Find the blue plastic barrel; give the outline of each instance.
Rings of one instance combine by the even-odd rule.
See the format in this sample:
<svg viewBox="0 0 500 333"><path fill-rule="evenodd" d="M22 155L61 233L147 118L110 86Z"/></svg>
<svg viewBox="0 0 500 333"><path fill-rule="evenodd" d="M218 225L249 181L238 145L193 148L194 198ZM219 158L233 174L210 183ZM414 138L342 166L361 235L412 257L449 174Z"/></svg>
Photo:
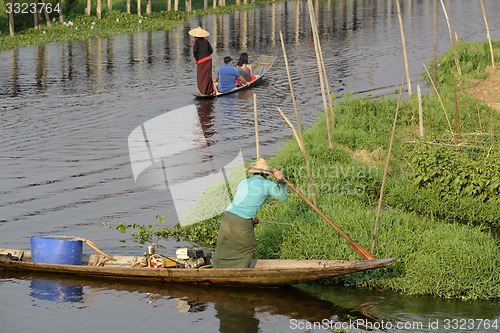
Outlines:
<svg viewBox="0 0 500 333"><path fill-rule="evenodd" d="M80 265L81 263L83 242L79 240L73 240L74 236L50 235L31 236L31 247L32 261L38 263L64 264L73 265Z"/></svg>

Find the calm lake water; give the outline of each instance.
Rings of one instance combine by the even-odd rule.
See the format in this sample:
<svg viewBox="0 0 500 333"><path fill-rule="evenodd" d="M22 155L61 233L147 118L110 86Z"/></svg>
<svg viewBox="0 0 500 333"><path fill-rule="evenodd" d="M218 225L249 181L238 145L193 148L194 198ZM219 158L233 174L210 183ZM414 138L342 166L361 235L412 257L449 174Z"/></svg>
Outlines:
<svg viewBox="0 0 500 333"><path fill-rule="evenodd" d="M249 11L217 16L193 17L176 30L127 34L75 43L56 43L27 47L0 53L0 165L1 169L0 202L0 247L29 248L29 236L50 233L80 236L94 241L102 250L111 254L138 254L144 251L143 246L132 241L130 234L120 234L113 227L118 223L153 224L157 214L165 215L169 224L177 223L178 214L172 204L173 193L135 180L129 152L129 135L143 124L165 126L170 147L165 162L169 184L179 184L221 168L241 153L246 161L256 156L253 117L255 92L259 117L259 133L262 156L272 155L291 133L275 109L279 105L291 118L293 111L280 37L282 32L298 108L304 124L309 125L316 120L322 107L314 48L306 2L290 1L265 5ZM100 281L60 279L50 276L31 276L0 271L0 326L2 332L135 332L139 330L162 330L168 332L292 332L329 331L341 322L358 331L385 329L390 332L437 331L497 331L481 319L500 325L499 304L494 302L467 302L313 285L276 290L106 283ZM394 0L361 1L318 1L316 15L331 91L341 96L347 93L381 95L391 95L398 88L405 73L398 20ZM274 55L278 58L260 86L215 100L195 100L191 94L197 90L190 46L192 40L186 32L200 24L209 31L214 52L214 72L227 54L234 58L246 51L252 60L263 54ZM401 3L412 85L415 91L423 66L433 58L433 0L421 0ZM447 0L446 5L452 28L461 39L484 42L486 35L479 1ZM485 0L492 39L500 40L500 1ZM450 47L449 34L442 10L439 6L439 54ZM165 254L171 255L180 244L173 241L163 243ZM187 116L174 116L175 110L185 107ZM192 133L186 137L186 126L193 127Z"/></svg>

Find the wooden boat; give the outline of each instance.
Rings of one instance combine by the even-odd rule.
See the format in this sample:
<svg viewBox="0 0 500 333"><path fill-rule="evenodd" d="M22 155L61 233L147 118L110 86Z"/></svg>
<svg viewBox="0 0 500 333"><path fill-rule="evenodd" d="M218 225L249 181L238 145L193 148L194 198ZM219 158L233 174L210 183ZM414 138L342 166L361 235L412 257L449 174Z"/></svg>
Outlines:
<svg viewBox="0 0 500 333"><path fill-rule="evenodd" d="M326 278L389 266L395 262L396 258L390 258L371 260L350 261L338 260L254 260L250 268L240 268L236 269L228 268L221 269L207 267L195 268L153 268L144 266L145 256L114 256L108 260L103 260L103 255L93 254L83 254L81 265L51 264L32 262L30 250L0 249L0 267L6 269L82 276L121 280L150 281L157 281L177 283L243 286L253 286L276 287L314 281Z"/></svg>
<svg viewBox="0 0 500 333"><path fill-rule="evenodd" d="M202 94L199 91L192 94L197 98L214 98L220 96L237 92L251 87L256 85L261 82L264 76L273 64L277 57L273 56L262 55L255 61L250 65L252 65L253 73L258 77L250 82L250 86L243 85L226 92L218 92L214 95Z"/></svg>

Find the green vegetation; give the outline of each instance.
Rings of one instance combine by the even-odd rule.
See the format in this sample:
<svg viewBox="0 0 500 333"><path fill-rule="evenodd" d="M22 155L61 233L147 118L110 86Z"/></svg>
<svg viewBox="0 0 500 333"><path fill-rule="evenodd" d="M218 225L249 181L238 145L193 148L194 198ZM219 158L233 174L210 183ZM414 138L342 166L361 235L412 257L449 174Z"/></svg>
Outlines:
<svg viewBox="0 0 500 333"><path fill-rule="evenodd" d="M387 269L364 272L332 279L324 282L367 288L391 290L413 295L430 295L448 298L475 299L500 299L500 256L499 239L494 236L498 230L500 217L500 157L497 132L500 124L500 114L473 100L466 92L469 80L485 74L482 70L470 71L460 79L453 72L454 61L447 64L447 54L440 61L438 90L448 113L452 115L449 123L435 94L425 95L424 102L426 132L424 138L418 138L418 106L416 98L402 102L388 176L374 256L379 257L398 257L397 263ZM334 148L329 149L326 139L326 126L324 116L304 133L320 209L363 247L370 248L384 166L397 100L388 96L374 99L346 96L335 106L336 126L333 132ZM313 259L334 259L359 260L359 256L346 241L308 207L298 196L292 194L287 202L271 201L262 208L259 214L260 220L289 223L293 225L260 224L256 229L258 244L256 254L258 258ZM277 155L270 159L271 164L283 170L285 176L303 193L308 194L308 184L303 160L296 143L290 139ZM159 230L156 234L162 237L178 237L201 245L214 247L221 216L184 228L176 226ZM460 44L459 54L469 54L463 48L484 49L482 44ZM481 133L485 129L491 130L481 139L468 140L466 133ZM445 84L451 80L443 75L451 76L454 85ZM498 45L494 53L500 59Z"/></svg>
<svg viewBox="0 0 500 333"><path fill-rule="evenodd" d="M39 29L34 29L33 14L15 14L15 36L11 37L9 33L8 17L5 8L5 0L0 0L0 51L11 49L17 46L23 46L50 42L73 41L81 41L90 38L111 36L115 34L140 31L169 30L185 21L188 15L200 15L210 13L224 13L251 8L255 4L236 5L236 0L226 2L226 6L203 10L203 0L195 0L192 4L193 11L189 14L184 11L185 1L179 1L179 11L167 11L166 2L153 2L151 15L146 15L145 9L146 1L142 1L141 18L137 14L136 2L132 3L131 14L126 14L126 0L113 1L113 11L108 12L104 0L102 7L102 19L97 20L95 10L95 3L93 3L92 16L83 16L87 1L65 1L63 7L64 23L59 23L58 12L51 12L50 17L50 28L46 24L43 18ZM56 0L48 1L54 6L58 4Z"/></svg>
<svg viewBox="0 0 500 333"><path fill-rule="evenodd" d="M500 114L477 102L466 93L471 80L487 78L485 68L491 62L487 43L460 43L456 45L463 77L457 76L453 54L449 51L440 58L436 83L444 108L435 93L423 97L425 134L423 138L418 137L418 106L416 97L402 103L387 181L375 252L376 257L398 257L398 262L389 268L339 277L324 282L370 288L392 290L413 295L431 295L448 298L477 299L500 299L500 254L498 232L500 224L500 157L498 141ZM326 140L326 126L324 117L304 133L320 209L362 246L370 248L385 158L397 101L393 96L374 99L347 95L335 106L336 126L332 133L335 148L330 149ZM66 2L64 8L66 25L53 20L51 28L44 25L39 29L33 29L32 15L16 18L16 37L8 37L8 22L4 2L0 0L0 51L19 46L63 40L75 41L133 31L170 29L184 21L188 14L181 10L166 12L166 3L153 3L153 14L138 18L133 5L132 14L125 14L125 0L113 3L113 12L107 12L104 5L102 20L82 15L85 5L84 1ZM286 203L271 201L258 213L261 220L289 223L291 225L274 225L262 223L256 228L258 243L256 257L265 258L358 260L359 256L339 235L293 193ZM163 216L157 216L155 225L128 225L121 223L116 227L123 233L131 229L134 240L144 243L163 237L181 239L214 248L221 216L185 228L178 226L162 228ZM296 143L290 139L276 156L270 159L302 193L309 194L304 164ZM252 6L230 6L202 11L202 1L194 1L195 15L211 12L228 12ZM495 62L500 62L500 44L495 42ZM210 207L211 203L207 199L199 209Z"/></svg>

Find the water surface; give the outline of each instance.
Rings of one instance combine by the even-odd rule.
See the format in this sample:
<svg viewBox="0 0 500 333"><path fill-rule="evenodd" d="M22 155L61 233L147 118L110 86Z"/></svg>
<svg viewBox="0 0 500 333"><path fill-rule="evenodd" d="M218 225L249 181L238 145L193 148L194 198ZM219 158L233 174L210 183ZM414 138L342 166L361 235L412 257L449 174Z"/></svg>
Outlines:
<svg viewBox="0 0 500 333"><path fill-rule="evenodd" d="M278 105L292 118L293 112L280 37L282 31L298 108L306 127L316 121L322 107L314 48L306 2L290 1L266 5L244 12L217 16L193 17L176 30L133 33L75 43L54 43L26 47L0 53L0 166L2 171L0 190L0 246L15 248L29 248L29 237L40 233L58 233L91 239L105 252L121 254L141 254L144 248L113 228L118 222L153 225L156 214L165 215L168 223L175 224L177 215L172 209L168 191L155 190L134 181L128 149L128 137L133 130L147 121L192 104L200 125L196 133L204 144L168 159L168 174L180 181L206 174L223 166L241 151L246 161L255 157L253 92L257 97L261 150L263 157L272 155L292 133L275 110ZM15 275L0 278L0 323L7 332L89 331L130 332L142 329L201 332L229 331L234 320L247 332L308 331L290 328L290 319L313 322L320 318L344 322L347 318L426 322L430 319L463 318L499 318L493 303L450 301L405 297L398 295L321 287L268 292L273 298L260 298L264 292L255 289L256 302L237 300L228 304L204 288L182 295L183 287L159 286L124 286L94 285L85 280L76 284L64 280ZM393 1L367 1L319 1L316 15L330 87L340 98L345 94L393 95L405 73L398 21ZM261 85L246 91L213 100L195 100L192 95L196 87L188 30L200 24L211 33L210 40L214 46L214 71L227 54L234 58L246 51L253 60L261 54L276 55L277 60ZM415 90L424 64L433 58L433 0L401 3L412 84ZM482 13L478 3L466 0L445 1L452 27L460 39L483 41L486 37ZM500 39L500 1L485 0L492 39ZM448 30L440 10L439 21L439 54L450 47ZM165 254L173 254L178 243L165 242ZM281 297L297 307L295 312L278 302ZM299 305L306 301L318 314L314 316ZM180 129L169 127L171 137L183 135ZM204 295L197 306L196 294ZM196 305L185 307L193 298Z"/></svg>

